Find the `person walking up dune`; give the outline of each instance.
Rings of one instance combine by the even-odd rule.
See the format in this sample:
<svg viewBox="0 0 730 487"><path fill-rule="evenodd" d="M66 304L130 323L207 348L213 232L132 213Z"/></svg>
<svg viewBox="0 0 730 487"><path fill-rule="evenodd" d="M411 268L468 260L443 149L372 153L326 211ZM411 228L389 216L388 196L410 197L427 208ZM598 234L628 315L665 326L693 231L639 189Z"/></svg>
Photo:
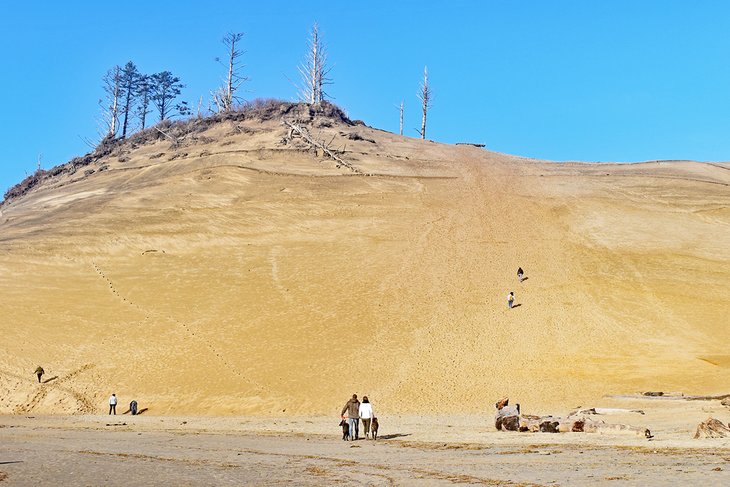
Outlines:
<svg viewBox="0 0 730 487"><path fill-rule="evenodd" d="M523 280L524 272L522 268L520 266L517 271L517 276L519 281L522 282Z"/></svg>
<svg viewBox="0 0 730 487"><path fill-rule="evenodd" d="M515 298L513 292L510 292L508 296L508 306L511 310L513 307Z"/></svg>
<svg viewBox="0 0 730 487"><path fill-rule="evenodd" d="M356 440L359 439L359 412L360 402L359 402L356 394L353 394L352 398L347 402L342 410L341 415L342 417L347 412L350 436L351 438Z"/></svg>
<svg viewBox="0 0 730 487"><path fill-rule="evenodd" d="M39 365L35 370L35 372L33 372L37 375L38 381L40 384L41 382L41 378L44 374L45 373L43 368Z"/></svg>
<svg viewBox="0 0 730 487"><path fill-rule="evenodd" d="M362 402L359 407L359 416L363 424L364 433L364 437L367 439L369 437L371 421L374 416L372 405L371 405L367 396L364 396Z"/></svg>

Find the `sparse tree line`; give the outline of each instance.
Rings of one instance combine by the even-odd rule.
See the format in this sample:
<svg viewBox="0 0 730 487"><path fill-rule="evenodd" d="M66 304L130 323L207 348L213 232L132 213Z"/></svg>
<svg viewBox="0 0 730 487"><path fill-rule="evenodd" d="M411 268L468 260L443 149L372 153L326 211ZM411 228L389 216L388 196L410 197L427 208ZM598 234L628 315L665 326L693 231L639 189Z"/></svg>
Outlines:
<svg viewBox="0 0 730 487"><path fill-rule="evenodd" d="M103 78L103 88L106 96L99 102L102 109L102 136L106 138L126 138L134 126L144 129L147 124L147 118L154 107L158 114L158 121L162 121L170 117L174 112L183 115L189 115L190 111L185 101L176 104L175 101L184 87L179 78L175 76L169 71L164 71L149 75L140 73L134 62L130 61L122 67L117 65L111 68Z"/></svg>
<svg viewBox="0 0 730 487"><path fill-rule="evenodd" d="M156 112L156 121L161 122L173 116L186 116L192 113L186 101L176 101L185 85L169 71L150 74L140 73L134 62L130 61L123 66L115 65L103 77L104 98L98 101L101 107L101 137L105 139L124 139L136 129L144 130L147 126L150 113ZM334 82L329 76L332 68L328 63L327 48L320 35L318 26L315 22L311 30L304 61L298 67L300 82L295 84L300 102L315 105L331 97L324 89ZM225 48L225 58L214 58L226 69L220 87L210 92L211 101L208 110L219 113L234 110L244 102L239 93L243 85L249 78L243 74L241 59L245 52L241 47L244 34L231 32L221 40ZM427 113L432 103L433 94L428 81L428 71L425 67L423 78L417 95L421 106L421 128L416 130L422 139L426 138ZM399 103L399 131L402 136L405 101ZM201 115L202 97L198 107L198 115Z"/></svg>

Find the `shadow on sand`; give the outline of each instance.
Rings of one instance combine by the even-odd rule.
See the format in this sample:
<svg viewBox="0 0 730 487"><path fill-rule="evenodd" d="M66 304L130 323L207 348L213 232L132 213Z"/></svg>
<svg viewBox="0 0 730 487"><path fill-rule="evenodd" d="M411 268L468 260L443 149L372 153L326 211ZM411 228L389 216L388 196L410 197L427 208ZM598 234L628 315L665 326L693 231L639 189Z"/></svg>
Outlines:
<svg viewBox="0 0 730 487"><path fill-rule="evenodd" d="M412 434L406 434L394 433L396 434L382 435L378 435L377 439L386 439L384 440L409 436Z"/></svg>
<svg viewBox="0 0 730 487"><path fill-rule="evenodd" d="M58 379L58 376L53 376L55 377L52 377L42 381L43 384L45 384L55 380Z"/></svg>
<svg viewBox="0 0 730 487"><path fill-rule="evenodd" d="M140 415L149 409L147 408L143 408L139 410L138 410L136 415ZM129 409L128 409L121 414L125 415L128 414L132 411Z"/></svg>

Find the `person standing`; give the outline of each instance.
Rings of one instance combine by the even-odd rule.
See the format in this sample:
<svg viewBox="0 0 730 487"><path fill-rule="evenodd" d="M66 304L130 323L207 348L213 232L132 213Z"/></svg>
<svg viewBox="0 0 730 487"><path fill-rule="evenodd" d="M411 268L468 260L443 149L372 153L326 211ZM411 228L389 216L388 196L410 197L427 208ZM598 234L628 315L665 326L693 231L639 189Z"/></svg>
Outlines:
<svg viewBox="0 0 730 487"><path fill-rule="evenodd" d="M136 400L132 400L130 403L130 411L132 415L137 415L138 408L138 404Z"/></svg>
<svg viewBox="0 0 730 487"><path fill-rule="evenodd" d="M514 297L514 293L512 292L510 292L508 296L508 306L510 309L513 308L515 298Z"/></svg>
<svg viewBox="0 0 730 487"><path fill-rule="evenodd" d="M113 414L116 415L116 411L117 399L116 395L114 393L110 396L109 401L109 415Z"/></svg>
<svg viewBox="0 0 730 487"><path fill-rule="evenodd" d="M353 394L352 398L347 402L342 410L341 415L343 417L346 411L347 413L349 427L350 437L355 439L355 440L359 439L359 412L360 402L359 402L356 394Z"/></svg>
<svg viewBox="0 0 730 487"><path fill-rule="evenodd" d="M366 439L369 437L371 421L374 416L372 406L369 401L367 396L364 396L362 402L359 407L359 416L363 424L364 434Z"/></svg>
<svg viewBox="0 0 730 487"><path fill-rule="evenodd" d="M45 373L43 368L40 365L36 368L35 373L37 376L39 384L40 382L41 384L41 378L44 374Z"/></svg>
<svg viewBox="0 0 730 487"><path fill-rule="evenodd" d="M523 280L524 272L522 268L520 266L517 271L517 276L519 281L522 282Z"/></svg>

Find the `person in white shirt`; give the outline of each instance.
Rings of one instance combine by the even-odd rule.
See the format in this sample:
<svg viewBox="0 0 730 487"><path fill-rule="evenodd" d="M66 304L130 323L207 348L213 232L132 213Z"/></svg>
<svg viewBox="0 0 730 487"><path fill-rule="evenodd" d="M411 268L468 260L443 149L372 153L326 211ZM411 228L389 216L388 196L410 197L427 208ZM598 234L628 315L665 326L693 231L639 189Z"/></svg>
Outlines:
<svg viewBox="0 0 730 487"><path fill-rule="evenodd" d="M359 416L362 421L366 439L369 437L371 421L374 416L372 405L370 403L367 396L364 396L362 402L359 407Z"/></svg>
<svg viewBox="0 0 730 487"><path fill-rule="evenodd" d="M109 399L109 415L113 414L116 415L116 411L117 399L116 395L113 393Z"/></svg>

